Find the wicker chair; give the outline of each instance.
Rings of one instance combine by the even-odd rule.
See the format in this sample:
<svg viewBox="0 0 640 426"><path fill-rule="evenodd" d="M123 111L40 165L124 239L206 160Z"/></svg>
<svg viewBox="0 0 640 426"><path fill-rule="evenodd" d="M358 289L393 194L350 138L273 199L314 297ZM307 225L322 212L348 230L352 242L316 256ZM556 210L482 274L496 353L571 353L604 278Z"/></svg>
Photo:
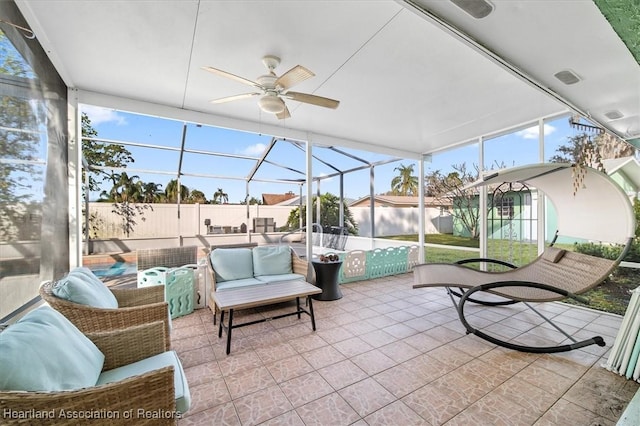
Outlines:
<svg viewBox="0 0 640 426"><path fill-rule="evenodd" d="M44 420L48 424L78 424L79 419L65 418L60 413L65 413L70 417L78 413L86 415L94 413L95 418L90 419L91 425L111 425L115 423L127 424L132 422L136 424L163 425L176 424L179 415L175 414L166 419L146 419L139 415L140 410L149 413L176 413L176 408L173 367L166 367L107 384L70 391L44 392L0 391L0 413L51 413L53 418ZM85 334L100 350L105 356L103 371L126 365L165 352L165 322L157 322L120 330ZM28 424L35 419L20 419L5 415L2 424Z"/></svg>
<svg viewBox="0 0 640 426"><path fill-rule="evenodd" d="M165 350L169 350L171 345L170 338L169 308L164 296L164 286L158 286L130 289L123 289L109 288L118 302L118 309L104 309L76 303L59 298L52 293L53 281L47 281L40 286L39 293L43 300L62 314L84 333L102 332L122 329L158 321L165 323L164 334Z"/></svg>

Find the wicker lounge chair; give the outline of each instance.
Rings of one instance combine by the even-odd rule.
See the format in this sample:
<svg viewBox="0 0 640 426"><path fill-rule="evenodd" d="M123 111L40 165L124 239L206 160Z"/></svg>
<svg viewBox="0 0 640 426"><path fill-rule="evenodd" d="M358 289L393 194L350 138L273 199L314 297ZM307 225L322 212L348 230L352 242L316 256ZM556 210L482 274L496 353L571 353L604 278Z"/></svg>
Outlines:
<svg viewBox="0 0 640 426"><path fill-rule="evenodd" d="M559 249L550 245L535 261L521 267L499 260L478 258L460 261L456 264L421 264L414 268L414 288L435 287L445 287L457 309L459 317L467 332L500 346L525 352L544 353L564 352L594 344L601 346L606 344L600 335L584 340L576 340L539 312L529 302L547 302L571 298L584 302L589 301L579 295L595 287L607 278L626 254L632 243L635 229L635 221L630 201L618 185L606 175L588 168L585 187L572 194L572 174L571 165L545 164L508 170L503 173L486 178L481 184L496 182L516 182L527 183L543 191L555 205L558 216L558 224L569 231L568 235L593 241L622 244L621 253L615 261ZM471 325L465 315L465 306L468 301L489 307L502 306L522 302L564 335L571 343L542 347L517 344L488 334ZM489 272L464 266L471 263L498 264L512 269L501 272ZM488 293L502 297L494 298L478 297L478 293ZM586 221L577 216L575 211L588 216Z"/></svg>

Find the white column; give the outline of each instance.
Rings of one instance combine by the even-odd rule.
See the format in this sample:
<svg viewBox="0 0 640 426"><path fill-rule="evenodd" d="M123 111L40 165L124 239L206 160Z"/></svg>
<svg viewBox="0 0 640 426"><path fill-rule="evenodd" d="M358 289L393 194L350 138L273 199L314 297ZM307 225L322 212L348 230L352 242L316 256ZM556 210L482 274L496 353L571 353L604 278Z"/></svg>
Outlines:
<svg viewBox="0 0 640 426"><path fill-rule="evenodd" d="M82 142L82 127L81 113L78 103L78 95L77 90L69 88L68 91L68 130L69 134L68 153L68 181L69 203L69 269L82 265L83 220L82 209L82 152L81 148ZM87 203L86 209L90 208Z"/></svg>

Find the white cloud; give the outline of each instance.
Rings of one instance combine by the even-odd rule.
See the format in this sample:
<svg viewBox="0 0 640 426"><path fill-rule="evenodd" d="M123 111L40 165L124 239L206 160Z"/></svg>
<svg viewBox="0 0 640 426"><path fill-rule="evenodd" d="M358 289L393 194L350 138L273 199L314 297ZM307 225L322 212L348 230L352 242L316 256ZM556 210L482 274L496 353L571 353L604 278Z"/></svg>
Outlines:
<svg viewBox="0 0 640 426"><path fill-rule="evenodd" d="M125 125L126 121L124 117L116 112L115 110L98 107L89 105L82 105L82 111L87 114L90 120L92 125L99 125L103 123L114 122L118 125Z"/></svg>
<svg viewBox="0 0 640 426"><path fill-rule="evenodd" d="M266 145L261 143L256 143L258 144L251 145L245 148L244 150L240 151L240 154L247 155L255 156L258 155L262 155L265 151L267 147Z"/></svg>
<svg viewBox="0 0 640 426"><path fill-rule="evenodd" d="M539 126L534 126L518 132L515 134L525 139L538 139L539 135ZM556 127L546 124L544 126L544 135L546 136L551 134L556 131Z"/></svg>

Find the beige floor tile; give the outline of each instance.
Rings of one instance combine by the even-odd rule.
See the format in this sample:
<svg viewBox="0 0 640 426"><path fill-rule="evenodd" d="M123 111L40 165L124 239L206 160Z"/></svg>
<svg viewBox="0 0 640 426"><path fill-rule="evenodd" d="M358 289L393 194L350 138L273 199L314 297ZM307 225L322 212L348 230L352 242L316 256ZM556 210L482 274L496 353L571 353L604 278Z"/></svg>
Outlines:
<svg viewBox="0 0 640 426"><path fill-rule="evenodd" d="M294 356L271 362L266 364L266 367L276 382L281 383L291 379L308 373L315 369L300 355L294 355Z"/></svg>
<svg viewBox="0 0 640 426"><path fill-rule="evenodd" d="M348 359L322 368L318 370L318 371L329 384L336 390L341 389L356 382L368 377L367 374L354 363Z"/></svg>
<svg viewBox="0 0 640 426"><path fill-rule="evenodd" d="M396 401L393 403L388 405L365 417L364 421L367 426L385 426L392 425L415 426L426 426L430 425L426 420L422 418L401 401Z"/></svg>
<svg viewBox="0 0 640 426"><path fill-rule="evenodd" d="M224 379L232 399L236 399L257 391L276 385L275 381L267 368L261 365L260 367L244 370L235 374L227 376Z"/></svg>
<svg viewBox="0 0 640 426"><path fill-rule="evenodd" d="M332 393L324 397L304 405L296 409L296 411L306 426L324 426L328 425L335 426L345 426L353 423L360 419L359 415L353 410L345 400L336 393Z"/></svg>
<svg viewBox="0 0 640 426"><path fill-rule="evenodd" d="M344 298L336 301L314 303L319 328L313 333L308 318L287 317L234 330L231 355L225 354L226 338L219 339L209 310L201 310L175 320L171 340L183 364L192 395L192 408L179 421L179 425L345 425L362 426L385 425L484 425L488 424L523 425L613 425L640 385L601 368L622 318L555 303L540 309L571 328L587 326L575 334L581 338L601 332L609 344L606 348L592 347L559 354L532 354L514 351L493 345L473 335L467 335L446 293L441 289L412 289L412 274L399 276L342 285ZM525 307L517 305L492 309L469 305L465 312L497 334L513 335L526 331L514 339L546 344L553 331ZM274 307L237 312L237 322L292 310L290 305L281 304Z"/></svg>
<svg viewBox="0 0 640 426"><path fill-rule="evenodd" d="M398 364L395 361L378 350L375 349L350 358L353 362L370 376L374 375Z"/></svg>
<svg viewBox="0 0 640 426"><path fill-rule="evenodd" d="M393 395L372 378L371 377L344 388L338 392L362 418L393 402L397 399Z"/></svg>
<svg viewBox="0 0 640 426"><path fill-rule="evenodd" d="M294 407L298 407L332 393L334 390L319 373L314 371L287 381L280 384L280 387L291 403Z"/></svg>
<svg viewBox="0 0 640 426"><path fill-rule="evenodd" d="M236 400L234 402L238 415L243 426L248 425L256 425L281 415L293 409L291 404L278 386L273 386L262 391L253 393Z"/></svg>

